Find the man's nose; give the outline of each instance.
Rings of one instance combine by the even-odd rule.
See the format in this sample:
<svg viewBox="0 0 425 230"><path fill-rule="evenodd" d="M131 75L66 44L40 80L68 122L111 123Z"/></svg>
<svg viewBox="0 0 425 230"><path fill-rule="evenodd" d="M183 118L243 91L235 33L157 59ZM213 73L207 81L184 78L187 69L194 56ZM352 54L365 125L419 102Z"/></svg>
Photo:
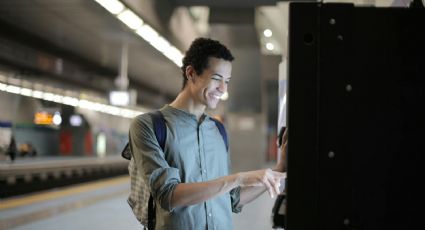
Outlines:
<svg viewBox="0 0 425 230"><path fill-rule="evenodd" d="M227 91L227 85L225 81L224 80L220 81L220 82L218 86L218 90L223 93Z"/></svg>

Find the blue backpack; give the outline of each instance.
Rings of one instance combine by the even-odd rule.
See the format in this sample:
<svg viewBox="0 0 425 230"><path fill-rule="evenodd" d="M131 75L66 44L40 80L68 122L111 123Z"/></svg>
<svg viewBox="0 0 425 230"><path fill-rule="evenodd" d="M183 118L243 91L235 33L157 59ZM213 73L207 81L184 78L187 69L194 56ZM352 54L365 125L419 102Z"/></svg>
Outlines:
<svg viewBox="0 0 425 230"><path fill-rule="evenodd" d="M155 204L149 190L149 188L145 182L142 177L138 176L138 170L135 163L134 158L131 151L130 145L131 144L127 143L123 150L121 154L123 158L130 160L128 168L130 176L131 182L131 189L130 194L127 200L128 203L132 209L134 214L141 224L142 224L151 230L155 228ZM160 111L150 112L149 114L152 120L154 132L159 145L163 151L165 146L167 129L166 128L166 123L165 119L163 115ZM228 142L226 130L221 122L213 118L211 118L215 123L223 139L226 146L226 150L228 150Z"/></svg>

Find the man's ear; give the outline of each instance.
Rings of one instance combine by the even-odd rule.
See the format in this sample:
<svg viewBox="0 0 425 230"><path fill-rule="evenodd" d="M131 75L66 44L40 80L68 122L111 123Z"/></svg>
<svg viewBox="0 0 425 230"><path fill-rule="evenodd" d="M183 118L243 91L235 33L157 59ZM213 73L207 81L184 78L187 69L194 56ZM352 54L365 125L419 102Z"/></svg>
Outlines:
<svg viewBox="0 0 425 230"><path fill-rule="evenodd" d="M195 80L195 76L196 72L194 68L190 65L189 64L186 68L186 76L188 80L194 82Z"/></svg>

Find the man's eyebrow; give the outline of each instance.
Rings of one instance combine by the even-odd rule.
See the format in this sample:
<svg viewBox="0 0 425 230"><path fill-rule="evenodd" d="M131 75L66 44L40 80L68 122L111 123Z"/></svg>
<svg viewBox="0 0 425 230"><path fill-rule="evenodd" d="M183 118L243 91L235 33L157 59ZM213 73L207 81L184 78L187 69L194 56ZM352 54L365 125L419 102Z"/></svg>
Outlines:
<svg viewBox="0 0 425 230"><path fill-rule="evenodd" d="M215 74L212 74L213 77L215 75L222 78L225 78L223 76L217 73L213 73ZM230 79L232 77L227 78Z"/></svg>

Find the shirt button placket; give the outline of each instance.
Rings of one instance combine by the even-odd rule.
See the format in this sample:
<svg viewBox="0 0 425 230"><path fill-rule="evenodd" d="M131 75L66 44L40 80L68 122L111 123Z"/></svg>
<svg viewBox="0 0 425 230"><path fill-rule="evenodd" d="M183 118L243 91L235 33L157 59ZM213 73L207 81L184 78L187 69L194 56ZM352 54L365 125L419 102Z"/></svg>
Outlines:
<svg viewBox="0 0 425 230"><path fill-rule="evenodd" d="M202 129L202 125L203 124L199 125L198 129L199 147L200 166L200 172L202 180L202 181L206 181L205 172L204 174L203 169L205 166L205 161L203 153L203 146Z"/></svg>

